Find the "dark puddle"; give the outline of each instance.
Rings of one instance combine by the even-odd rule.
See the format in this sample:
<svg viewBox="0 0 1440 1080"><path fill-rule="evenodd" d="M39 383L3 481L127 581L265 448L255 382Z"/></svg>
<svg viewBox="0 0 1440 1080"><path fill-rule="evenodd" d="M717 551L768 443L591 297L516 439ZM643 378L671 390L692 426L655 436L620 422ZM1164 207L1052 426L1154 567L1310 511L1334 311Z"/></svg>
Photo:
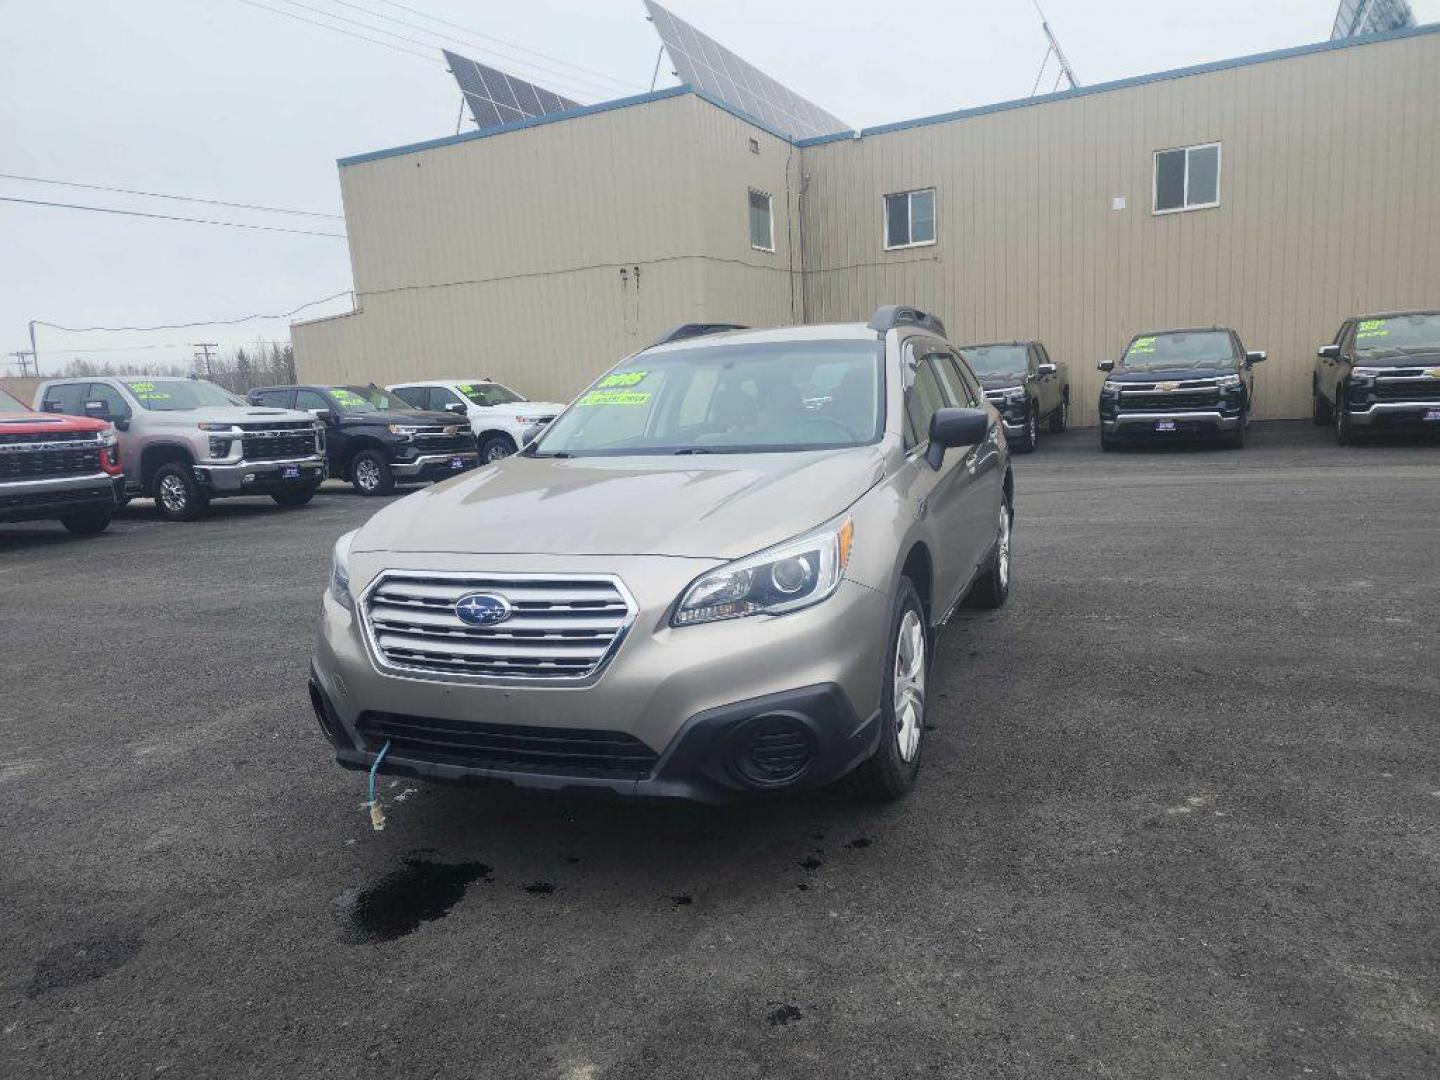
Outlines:
<svg viewBox="0 0 1440 1080"><path fill-rule="evenodd" d="M873 841L871 839L862 836L855 839L846 844L846 847L854 849L862 849L870 846Z"/></svg>
<svg viewBox="0 0 1440 1080"><path fill-rule="evenodd" d="M693 899L690 895L674 895L670 899L675 906L687 906L693 904Z"/></svg>
<svg viewBox="0 0 1440 1080"><path fill-rule="evenodd" d="M770 1026L785 1026L792 1022L800 1019L803 1014L798 1008L790 1004L784 1004L769 1013L766 1020Z"/></svg>
<svg viewBox="0 0 1440 1080"><path fill-rule="evenodd" d="M354 943L389 941L409 934L423 923L444 917L463 897L468 886L490 874L492 867L476 862L445 864L423 859L406 859L402 867L390 873L378 883L350 897L341 896L341 912L345 938Z"/></svg>
<svg viewBox="0 0 1440 1080"><path fill-rule="evenodd" d="M801 883L797 884L796 888L800 891L808 891L809 887L808 883Z"/></svg>
<svg viewBox="0 0 1440 1080"><path fill-rule="evenodd" d="M538 895L547 896L553 894L557 888L554 884L547 882L535 882L524 886L524 890L533 895Z"/></svg>
<svg viewBox="0 0 1440 1080"><path fill-rule="evenodd" d="M823 865L823 861L812 854L798 863L801 868L808 870L814 870Z"/></svg>
<svg viewBox="0 0 1440 1080"><path fill-rule="evenodd" d="M45 953L36 964L27 986L27 995L32 998L48 993L74 987L107 975L128 963L141 949L144 940L137 929L121 928L92 937L57 945Z"/></svg>

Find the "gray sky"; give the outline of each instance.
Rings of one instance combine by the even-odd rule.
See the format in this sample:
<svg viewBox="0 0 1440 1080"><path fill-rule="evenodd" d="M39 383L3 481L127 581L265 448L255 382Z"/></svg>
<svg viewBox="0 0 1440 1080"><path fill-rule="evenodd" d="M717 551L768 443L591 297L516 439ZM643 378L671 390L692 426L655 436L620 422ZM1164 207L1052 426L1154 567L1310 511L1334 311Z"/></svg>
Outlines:
<svg viewBox="0 0 1440 1080"><path fill-rule="evenodd" d="M266 11L241 0L0 0L0 173L338 214L337 157L454 133L459 98L438 51L441 44L589 103L645 90L659 45L639 0L402 0L252 0L425 55L412 55ZM148 326L282 312L351 288L346 244L335 238L178 223L0 202L0 354L28 347L27 322L33 318L72 327ZM1029 95L1045 46L1031 0L673 0L668 6L776 78L858 127ZM1081 81L1091 83L1322 40L1333 22L1335 0L1046 0L1049 19ZM73 357L189 363L193 340L237 344L288 337L287 319L147 333L71 333L39 328L42 371ZM341 220L265 213L0 179L0 195L331 233L343 232ZM1420 22L1440 19L1440 0L1411 0ZM304 311L305 318L349 309L349 296ZM441 17L480 33L441 26L403 8ZM398 40L343 20L369 24L426 44ZM662 65L660 86L676 82Z"/></svg>

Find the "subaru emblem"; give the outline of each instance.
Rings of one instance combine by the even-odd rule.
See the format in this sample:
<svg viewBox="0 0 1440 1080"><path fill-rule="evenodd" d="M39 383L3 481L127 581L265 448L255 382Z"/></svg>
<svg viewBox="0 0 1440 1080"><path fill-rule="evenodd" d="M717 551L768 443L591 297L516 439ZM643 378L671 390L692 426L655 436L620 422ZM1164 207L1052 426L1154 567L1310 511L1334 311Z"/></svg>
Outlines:
<svg viewBox="0 0 1440 1080"><path fill-rule="evenodd" d="M513 612L513 606L505 597L489 593L471 593L463 596L456 602L454 610L457 617L467 625L482 626L497 624L509 618Z"/></svg>

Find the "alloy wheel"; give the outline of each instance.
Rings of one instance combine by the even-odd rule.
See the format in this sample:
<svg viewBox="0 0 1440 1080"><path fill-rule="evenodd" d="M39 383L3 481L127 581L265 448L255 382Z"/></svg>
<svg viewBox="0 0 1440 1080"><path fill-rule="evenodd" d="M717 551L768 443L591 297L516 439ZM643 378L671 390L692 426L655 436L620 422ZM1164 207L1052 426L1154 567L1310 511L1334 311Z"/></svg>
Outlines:
<svg viewBox="0 0 1440 1080"><path fill-rule="evenodd" d="M1011 515L1009 507L1002 502L1000 513L999 531L997 543L997 569L1002 589L1008 587L1010 577Z"/></svg>
<svg viewBox="0 0 1440 1080"><path fill-rule="evenodd" d="M355 464L355 475L357 484L365 491L373 491L379 487L381 480L379 467L372 459L364 458Z"/></svg>
<svg viewBox="0 0 1440 1080"><path fill-rule="evenodd" d="M179 514L185 511L188 501L188 492L182 478L172 473L165 476L160 480L159 491L161 501L167 511L173 514Z"/></svg>
<svg viewBox="0 0 1440 1080"><path fill-rule="evenodd" d="M925 690L925 632L919 613L912 609L905 612L899 628L893 684L893 700L898 748L901 758L907 762L914 760L919 747L924 722Z"/></svg>

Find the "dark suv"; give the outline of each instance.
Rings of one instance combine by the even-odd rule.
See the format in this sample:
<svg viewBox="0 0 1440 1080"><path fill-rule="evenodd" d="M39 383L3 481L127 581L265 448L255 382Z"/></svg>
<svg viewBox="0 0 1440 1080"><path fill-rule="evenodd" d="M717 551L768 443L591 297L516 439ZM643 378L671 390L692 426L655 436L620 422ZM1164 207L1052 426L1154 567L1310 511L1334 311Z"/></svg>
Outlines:
<svg viewBox="0 0 1440 1080"><path fill-rule="evenodd" d="M1338 444L1351 444L1361 432L1440 432L1440 311L1368 315L1344 321L1333 343L1320 347L1313 378L1314 418L1317 425L1333 424Z"/></svg>
<svg viewBox="0 0 1440 1080"><path fill-rule="evenodd" d="M1156 331L1138 335L1129 343L1118 364L1106 360L1097 366L1107 375L1099 399L1101 449L1110 450L1120 440L1172 441L1186 439L1219 438L1232 447L1243 447L1253 405L1253 366L1267 358L1263 351L1247 351L1234 329L1212 328Z"/></svg>
<svg viewBox="0 0 1440 1080"><path fill-rule="evenodd" d="M350 481L360 495L384 495L393 491L396 483L439 479L475 468L480 460L468 422L451 414L417 410L402 399L374 386L305 385L261 388L249 392L250 403L309 412L325 425L330 475Z"/></svg>

